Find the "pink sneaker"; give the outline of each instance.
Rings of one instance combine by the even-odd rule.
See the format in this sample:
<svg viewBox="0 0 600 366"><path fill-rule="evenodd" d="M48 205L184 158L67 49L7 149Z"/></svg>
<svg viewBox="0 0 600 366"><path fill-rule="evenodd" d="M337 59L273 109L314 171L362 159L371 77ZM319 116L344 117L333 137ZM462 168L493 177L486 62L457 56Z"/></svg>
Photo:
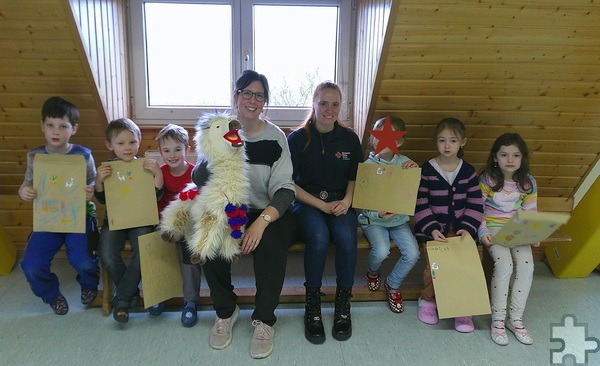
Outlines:
<svg viewBox="0 0 600 366"><path fill-rule="evenodd" d="M439 319L437 313L437 304L433 301L427 301L419 297L418 304L418 318L422 323L433 325L438 323Z"/></svg>
<svg viewBox="0 0 600 366"><path fill-rule="evenodd" d="M474 331L474 325L472 321L472 317L468 316L464 316L466 317L459 317L455 318L455 330L462 333L470 333Z"/></svg>

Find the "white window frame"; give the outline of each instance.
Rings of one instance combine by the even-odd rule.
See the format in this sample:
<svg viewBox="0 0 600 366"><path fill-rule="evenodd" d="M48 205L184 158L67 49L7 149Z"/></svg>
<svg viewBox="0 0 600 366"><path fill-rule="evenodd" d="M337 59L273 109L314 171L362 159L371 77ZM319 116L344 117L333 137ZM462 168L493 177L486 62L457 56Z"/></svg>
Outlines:
<svg viewBox="0 0 600 366"><path fill-rule="evenodd" d="M336 76L334 81L341 87L344 99L339 118L349 123L353 92L352 85L353 81L354 57L351 51L355 37L354 30L354 0L196 0L128 0L129 22L130 75L132 118L138 123L144 125L160 125L174 121L181 124L194 124L200 114L206 111L226 111L231 108L200 107L192 108L148 107L145 48L143 9L146 2L154 2L175 3L179 2L198 3L232 4L233 15L232 52L232 82L244 69L253 69L252 16L242 17L242 14L252 14L253 5L329 5L340 6L339 40L336 58ZM281 126L295 126L305 118L311 108L294 108L274 107L269 105L266 109L266 117ZM310 39L306 42L318 41Z"/></svg>

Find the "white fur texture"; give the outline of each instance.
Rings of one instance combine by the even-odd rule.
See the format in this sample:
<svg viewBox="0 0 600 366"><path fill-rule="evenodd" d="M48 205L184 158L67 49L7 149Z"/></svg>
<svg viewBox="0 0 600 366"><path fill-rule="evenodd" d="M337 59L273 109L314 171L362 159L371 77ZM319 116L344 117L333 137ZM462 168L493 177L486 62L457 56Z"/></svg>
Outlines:
<svg viewBox="0 0 600 366"><path fill-rule="evenodd" d="M228 203L238 206L248 203L249 182L247 176L248 167L244 147L234 147L222 137L229 131L229 122L235 118L225 114L210 114L202 116L196 126L196 133L195 138L197 155L208 162L208 169L211 174L205 185L199 188L201 192L192 200L183 201L178 199L169 204L163 212L163 219L160 225L160 232L174 239L185 237L190 250L202 263L208 259L219 257L232 261L240 254L240 245L241 239L234 239L231 235L231 231L225 209Z"/></svg>

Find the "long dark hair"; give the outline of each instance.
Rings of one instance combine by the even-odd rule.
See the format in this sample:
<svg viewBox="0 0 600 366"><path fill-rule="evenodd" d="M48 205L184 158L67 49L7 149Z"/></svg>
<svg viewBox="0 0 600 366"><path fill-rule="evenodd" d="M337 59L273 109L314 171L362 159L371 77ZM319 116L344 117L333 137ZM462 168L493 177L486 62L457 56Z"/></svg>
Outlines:
<svg viewBox="0 0 600 366"><path fill-rule="evenodd" d="M508 146L515 145L519 150L522 155L521 164L520 168L513 174L513 178L521 192L529 193L533 187L533 184L530 178L529 152L526 144L519 134L515 133L504 133L495 140L490 152L485 166L482 171L482 175L485 175L493 180L494 185L491 189L495 192L502 190L504 185L504 175L494 159L502 146Z"/></svg>

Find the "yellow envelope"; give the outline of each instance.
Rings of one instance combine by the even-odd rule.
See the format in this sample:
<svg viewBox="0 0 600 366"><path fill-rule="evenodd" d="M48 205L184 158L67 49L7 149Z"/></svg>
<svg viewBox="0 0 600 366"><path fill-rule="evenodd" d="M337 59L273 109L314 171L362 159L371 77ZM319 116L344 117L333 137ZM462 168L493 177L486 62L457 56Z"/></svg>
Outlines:
<svg viewBox="0 0 600 366"><path fill-rule="evenodd" d="M177 245L173 243L164 241L161 237L159 232L154 232L139 237L139 251L142 279L144 307L148 308L161 302L182 294L183 288L181 271Z"/></svg>
<svg viewBox="0 0 600 366"><path fill-rule="evenodd" d="M118 161L106 162L102 164L112 164L113 172L104 182L107 212L110 230L117 230L158 224L159 220L153 174L143 168L143 163L144 159L136 159L130 162Z"/></svg>
<svg viewBox="0 0 600 366"><path fill-rule="evenodd" d="M85 187L87 183L87 171L85 159L82 155L36 154L33 163L33 187L37 192L37 196L33 203L33 231L39 231L65 233L86 233L86 198Z"/></svg>
<svg viewBox="0 0 600 366"><path fill-rule="evenodd" d="M490 301L486 282L478 251L474 240L469 236L461 240L461 236L448 238L448 244L436 241L428 241L426 245L434 287L438 313L440 319L487 314L491 313Z"/></svg>
<svg viewBox="0 0 600 366"><path fill-rule="evenodd" d="M352 206L356 208L397 213L397 214L414 215L418 189L421 176L421 169L417 168L403 169L402 166L359 163Z"/></svg>
<svg viewBox="0 0 600 366"><path fill-rule="evenodd" d="M532 244L543 241L549 237L555 231L568 222L570 218L570 214L561 212L546 212L518 211L516 215L502 227L499 231L493 238L494 244L498 244L509 247L519 245Z"/></svg>

